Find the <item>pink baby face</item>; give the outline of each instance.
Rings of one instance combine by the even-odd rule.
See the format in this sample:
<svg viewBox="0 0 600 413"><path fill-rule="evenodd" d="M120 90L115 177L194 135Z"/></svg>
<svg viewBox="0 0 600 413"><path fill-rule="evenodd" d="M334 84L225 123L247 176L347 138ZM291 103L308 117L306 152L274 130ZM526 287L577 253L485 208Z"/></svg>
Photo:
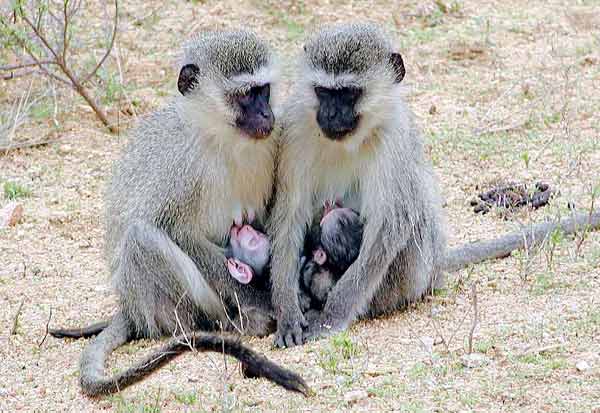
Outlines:
<svg viewBox="0 0 600 413"><path fill-rule="evenodd" d="M265 250L268 254L269 248L269 242L268 237L264 234L255 230L252 226L248 225L241 226L243 227L232 226L230 233L230 241L234 249L239 249L250 252L255 252Z"/></svg>
<svg viewBox="0 0 600 413"><path fill-rule="evenodd" d="M234 261L228 260L228 268L232 276L242 283L247 283L255 276L260 276L263 272L268 263L270 256L270 241L266 235L256 230L249 224L242 226L232 226L230 233L230 240L231 250Z"/></svg>

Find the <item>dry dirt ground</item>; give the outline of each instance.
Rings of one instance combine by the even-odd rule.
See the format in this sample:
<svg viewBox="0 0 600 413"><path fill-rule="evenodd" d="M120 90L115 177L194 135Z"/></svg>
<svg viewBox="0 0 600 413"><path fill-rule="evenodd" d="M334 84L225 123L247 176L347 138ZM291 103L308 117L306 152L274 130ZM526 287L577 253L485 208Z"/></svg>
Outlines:
<svg viewBox="0 0 600 413"><path fill-rule="evenodd" d="M286 77L306 33L324 23L364 19L375 20L393 32L407 67L408 100L418 116L430 156L444 188L450 244L489 238L526 224L566 214L568 201L588 210L600 181L600 7L598 0L560 1L322 1L128 1L121 4L121 28L116 47L93 90L122 132L116 136L107 133L81 100L70 91L33 77L0 82L0 111L4 118L33 80L32 97L37 97L24 124L4 137L14 143L33 139L53 141L45 145L0 153L0 208L14 195L25 207L24 219L18 226L0 231L0 411L118 411L127 412L194 411L520 411L600 412L600 232L561 238L558 233L541 248L449 275L446 290L389 318L357 323L346 335L283 351L271 349L272 338L246 340L250 345L279 362L302 373L317 394L309 399L294 395L261 380L242 379L236 364L216 354L188 354L144 381L114 396L91 400L80 395L77 360L86 341L42 340L51 312L51 325L79 325L110 315L115 305L103 256L102 193L113 162L126 140L126 131L138 115L155 109L174 95L179 44L191 33L206 28L250 28L272 41L281 56ZM474 215L468 201L481 188L509 180L545 181L561 191L549 206L536 211ZM103 32L106 27L106 2L87 2L79 33ZM118 349L110 360L110 372L125 365L158 344L141 340ZM467 367L463 362L473 318L473 285L477 292L479 322L473 333L473 351L483 357L482 365ZM79 51L80 59L101 55L101 41ZM0 51L0 59L10 58L5 51Z"/></svg>

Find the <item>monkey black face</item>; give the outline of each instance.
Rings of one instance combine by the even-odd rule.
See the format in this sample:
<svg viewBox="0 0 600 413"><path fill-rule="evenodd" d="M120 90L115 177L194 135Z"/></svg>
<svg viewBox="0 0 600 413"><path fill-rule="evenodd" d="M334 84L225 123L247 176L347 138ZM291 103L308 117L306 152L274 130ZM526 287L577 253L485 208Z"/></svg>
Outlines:
<svg viewBox="0 0 600 413"><path fill-rule="evenodd" d="M236 120L236 126L247 135L255 139L262 139L268 137L273 130L274 122L274 116L269 103L270 97L270 84L252 87L246 94L233 96L233 104L238 105L240 114Z"/></svg>
<svg viewBox="0 0 600 413"><path fill-rule="evenodd" d="M358 125L360 116L356 113L355 108L356 104L362 95L362 89L357 88L345 87L337 89L333 89L317 86L315 89L315 93L319 101L319 106L317 114L317 122L326 137L332 140L341 140L354 131Z"/></svg>

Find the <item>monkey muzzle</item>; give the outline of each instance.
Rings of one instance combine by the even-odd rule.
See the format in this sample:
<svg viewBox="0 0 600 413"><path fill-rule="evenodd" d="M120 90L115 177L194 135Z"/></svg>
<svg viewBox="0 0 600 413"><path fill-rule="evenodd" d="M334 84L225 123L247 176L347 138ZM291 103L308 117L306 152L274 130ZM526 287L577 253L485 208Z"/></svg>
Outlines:
<svg viewBox="0 0 600 413"><path fill-rule="evenodd" d="M319 108L317 114L317 122L324 135L331 140L342 140L357 128L359 121L359 116L355 112L355 105L360 94L354 90L349 88L337 89L331 89L317 88L317 96L319 100Z"/></svg>

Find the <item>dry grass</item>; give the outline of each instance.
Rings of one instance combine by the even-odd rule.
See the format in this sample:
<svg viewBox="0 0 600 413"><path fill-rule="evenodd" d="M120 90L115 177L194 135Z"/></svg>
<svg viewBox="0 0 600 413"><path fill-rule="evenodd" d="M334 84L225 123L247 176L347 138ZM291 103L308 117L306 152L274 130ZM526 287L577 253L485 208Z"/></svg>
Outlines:
<svg viewBox="0 0 600 413"><path fill-rule="evenodd" d="M0 231L0 358L0 411L253 411L597 411L600 407L600 233L590 234L576 255L574 240L557 238L540 252L520 253L506 260L483 264L450 276L446 291L390 318L355 324L347 336L285 351L271 350L272 338L248 340L251 345L279 362L302 372L319 395L305 400L262 381L244 380L230 361L226 377L219 373L224 361L219 355L188 355L120 395L92 401L79 394L77 361L85 341L65 342L49 338L39 347L52 308L52 323L78 325L109 315L115 306L102 256L102 192L113 161L126 140L122 135L108 135L85 106L71 91L59 89L57 114L44 82L35 82L32 96L41 96L12 141L61 140L52 144L0 154L0 183L20 187L26 216L20 226ZM402 2L282 1L130 1L122 7L122 33L97 89L111 118L125 130L138 114L157 108L175 92L178 45L192 32L205 28L247 26L272 41L280 52L286 74L306 32L325 22L369 18L396 32L397 46L405 57L411 104L420 119L429 151L443 185L451 244L484 238L518 228L519 224L563 213L569 200L584 209L591 201L591 187L600 185L600 33L597 1L460 1ZM541 211L513 213L506 221L498 214L474 215L467 206L470 196L497 180L542 180L559 189L561 195ZM474 350L486 356L487 365L466 369L461 362L471 324L471 284L477 283L480 322L474 336ZM0 114L9 112L29 85L26 79L0 82ZM157 343L144 341L127 345L116 352L110 366L123 366ZM88 25L100 25L105 2L97 2L87 11ZM367 397L347 402L343 396L355 390L365 390ZM580 372L574 365L585 360L591 368ZM13 321L22 301L18 324ZM0 207L9 201L0 194Z"/></svg>

